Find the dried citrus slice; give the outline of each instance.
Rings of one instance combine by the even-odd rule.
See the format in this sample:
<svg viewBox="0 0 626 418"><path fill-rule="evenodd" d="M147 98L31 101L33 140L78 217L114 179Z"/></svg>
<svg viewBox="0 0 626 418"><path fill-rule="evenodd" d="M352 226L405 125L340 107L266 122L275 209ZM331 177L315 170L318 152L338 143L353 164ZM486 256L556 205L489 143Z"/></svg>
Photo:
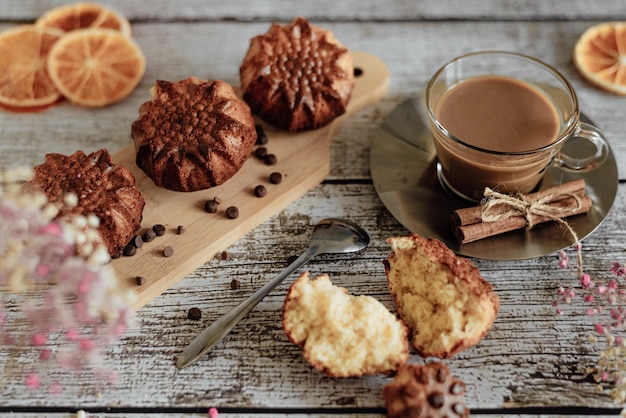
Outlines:
<svg viewBox="0 0 626 418"><path fill-rule="evenodd" d="M74 103L90 107L100 107L109 105L122 99L129 95L141 80L145 70L145 58L139 46L131 39L114 30L97 28L77 30L68 33L60 39L51 49L48 59L48 70L52 80L62 94L68 99Z"/></svg>
<svg viewBox="0 0 626 418"><path fill-rule="evenodd" d="M574 65L581 74L585 78L591 83L605 90L626 96L626 22L608 22L591 27L585 31L576 44L573 56Z"/></svg>
<svg viewBox="0 0 626 418"><path fill-rule="evenodd" d="M23 25L0 33L0 103L9 107L26 108L32 108L46 106L57 101L60 97L59 91L49 76L46 64L48 54L52 47L64 34L58 30L45 28L40 28L33 25Z"/></svg>
<svg viewBox="0 0 626 418"><path fill-rule="evenodd" d="M38 26L51 27L67 32L79 29L92 28L97 28L101 27L116 30L127 36L131 36L131 27L129 22L124 15L115 10L96 3L81 2L62 6L49 10L38 19L35 24Z"/></svg>

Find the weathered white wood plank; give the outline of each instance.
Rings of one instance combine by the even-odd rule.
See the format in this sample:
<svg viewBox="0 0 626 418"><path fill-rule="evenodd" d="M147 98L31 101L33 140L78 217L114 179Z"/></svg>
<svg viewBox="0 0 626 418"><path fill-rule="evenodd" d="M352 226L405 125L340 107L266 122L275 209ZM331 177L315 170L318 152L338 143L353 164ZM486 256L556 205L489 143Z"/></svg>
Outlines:
<svg viewBox="0 0 626 418"><path fill-rule="evenodd" d="M582 110L604 130L615 152L621 177L626 163L626 120L615 116L618 109L624 108L624 98L606 93L590 86L578 75L571 62L571 52L577 38L591 22L432 22L410 23L378 23L365 22L328 24L339 39L352 49L370 52L383 60L390 69L389 93L380 103L354 116L340 128L331 146L331 178L369 178L369 147L376 129L391 110L407 98L420 93L438 67L457 55L480 49L499 49L523 52L544 60L564 73L578 91ZM130 126L141 103L149 99L148 91L156 79L178 80L193 75L203 78L219 78L238 85L238 69L251 37L267 30L267 23L180 23L176 24L149 24L135 25L135 36L145 53L148 63L146 74L137 90L125 101L104 109L86 109L63 103L39 114L15 114L0 111L0 166L40 163L47 152L71 153L78 149L90 151L105 147L114 152L130 144ZM229 43L206 42L223 36ZM505 36L492 36L500 32ZM8 26L0 24L0 30Z"/></svg>
<svg viewBox="0 0 626 418"><path fill-rule="evenodd" d="M129 19L138 21L153 20L221 20L226 19L249 20L290 20L297 15L324 20L379 20L468 19L514 20L541 19L607 19L614 20L626 17L626 6L619 0L604 0L600 3L591 4L585 0L561 1L507 0L503 1L493 0L448 1L431 0L415 1L405 0L386 2L371 0L362 1L354 0L340 2L329 0L308 1L270 0L254 1L238 0L226 2L220 1L187 0L173 2L166 0L151 0L147 3L141 1L109 0L101 0L101 3L114 7L123 12ZM0 6L0 20L32 20L50 8L68 2L64 0L50 0L43 2L35 0L4 0Z"/></svg>
<svg viewBox="0 0 626 418"><path fill-rule="evenodd" d="M265 300L222 342L197 364L179 372L174 367L175 356L201 329L280 271L289 255L299 254L307 244L311 226L324 216L345 216L360 222L372 234L372 245L359 256L321 256L306 265L313 275L328 273L333 281L353 293L375 296L390 309L394 309L387 287L382 261L390 252L384 238L407 232L392 219L377 199L371 185L345 185L327 184L316 188L228 249L230 259L215 258L140 311L141 329L133 330L110 354L109 359L122 374L117 386L95 389L89 374L64 377L64 394L57 397L25 391L18 376L29 367L22 362L12 362L13 367L4 367L5 385L2 390L10 405L64 405L68 398L86 408L101 405L142 407L175 405L181 407L213 406L314 408L319 407L382 407L381 389L391 378L380 376L346 379L332 379L317 373L303 360L298 348L286 340L280 324L282 302L289 283L283 284ZM467 400L470 408L490 408L536 406L563 406L614 407L607 393L598 393L593 382L585 376L587 368L596 365L598 346L588 342L586 337L593 333L594 319L586 316L580 306L567 315L556 316L551 303L558 285L575 285L575 280L557 267L555 254L539 258L515 262L476 261L486 278L491 281L500 295L502 307L494 327L479 345L448 361L449 367L468 384ZM613 261L624 261L625 240L624 217L614 211L596 233L583 242L589 274L605 276ZM195 322L186 318L187 310L194 305L203 311L203 321ZM233 277L241 281L240 289L231 291L229 285ZM623 208L625 197L620 192L618 205ZM14 351L0 355L14 357ZM414 354L410 361L422 361Z"/></svg>

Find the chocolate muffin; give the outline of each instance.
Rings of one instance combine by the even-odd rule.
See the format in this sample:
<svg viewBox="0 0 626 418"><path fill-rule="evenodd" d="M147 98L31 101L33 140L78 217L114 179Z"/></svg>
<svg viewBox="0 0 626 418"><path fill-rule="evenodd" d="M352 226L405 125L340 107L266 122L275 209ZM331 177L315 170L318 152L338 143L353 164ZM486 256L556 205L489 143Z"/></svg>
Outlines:
<svg viewBox="0 0 626 418"><path fill-rule="evenodd" d="M158 81L152 89L152 99L139 108L139 118L133 122L131 133L135 144L137 165L160 187L183 192L197 191L220 185L232 177L242 166L250 154L257 138L254 119L247 104L237 96L232 86L222 80L206 81L192 77L178 82Z"/></svg>
<svg viewBox="0 0 626 418"><path fill-rule="evenodd" d="M111 255L118 255L140 228L145 200L135 184L135 179L131 172L123 166L113 163L107 150L102 149L87 155L80 150L69 156L56 153L46 154L44 163L34 167L34 178L25 186L39 188L45 193L49 201L61 203L68 194L74 194L77 198L77 204L70 207L64 206L58 216L66 216L74 214L89 215L96 215L100 221L98 229L102 241Z"/></svg>
<svg viewBox="0 0 626 418"><path fill-rule="evenodd" d="M265 121L282 129L294 132L316 129L326 125L345 112L354 84L354 76L353 59L350 51L339 42L330 31L311 25L303 17L299 17L285 27L274 23L266 34L257 36L251 39L249 49L240 68L240 77L244 100L249 104L254 114L258 114Z"/></svg>

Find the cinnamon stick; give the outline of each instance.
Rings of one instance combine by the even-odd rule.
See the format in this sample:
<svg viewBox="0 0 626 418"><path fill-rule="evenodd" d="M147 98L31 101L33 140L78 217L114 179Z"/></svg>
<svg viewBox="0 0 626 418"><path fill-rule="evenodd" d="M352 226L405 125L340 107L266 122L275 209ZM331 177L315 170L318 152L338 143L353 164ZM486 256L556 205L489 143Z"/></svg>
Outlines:
<svg viewBox="0 0 626 418"><path fill-rule="evenodd" d="M585 194L585 183L584 179L580 178L575 180L540 191L526 195L526 198L530 201L537 201L552 194L556 195L573 194L577 195L580 197ZM482 222L482 208L479 204L479 206L464 208L455 210L452 215L452 222L453 228L459 226L472 224ZM507 205L502 205L502 212L508 210Z"/></svg>
<svg viewBox="0 0 626 418"><path fill-rule="evenodd" d="M502 219L491 222L483 222L482 217L482 206L454 210L452 220L455 235L459 243L463 244L526 227L529 221L533 225L553 220L554 217L544 216L532 213L528 218L523 214L514 214L510 216L503 215ZM585 184L583 178L528 195L525 199L531 203L553 195L554 199L547 203L550 208L559 218L563 218L588 212L592 205L592 201L585 193L584 188ZM495 205L493 214L498 215L510 211L511 207L505 203Z"/></svg>

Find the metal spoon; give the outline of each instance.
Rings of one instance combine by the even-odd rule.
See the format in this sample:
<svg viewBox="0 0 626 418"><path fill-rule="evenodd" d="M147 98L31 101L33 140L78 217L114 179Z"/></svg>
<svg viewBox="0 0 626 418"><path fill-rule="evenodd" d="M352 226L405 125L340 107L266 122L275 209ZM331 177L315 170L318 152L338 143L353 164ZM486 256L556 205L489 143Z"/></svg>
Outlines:
<svg viewBox="0 0 626 418"><path fill-rule="evenodd" d="M354 252L364 249L370 243L370 237L365 230L353 222L342 219L329 218L321 221L314 228L308 249L276 277L249 297L239 305L214 322L200 334L194 340L183 352L178 358L176 365L179 370L193 363L212 348L224 337L230 332L232 328L266 296L287 277L314 256L325 253L345 253Z"/></svg>

